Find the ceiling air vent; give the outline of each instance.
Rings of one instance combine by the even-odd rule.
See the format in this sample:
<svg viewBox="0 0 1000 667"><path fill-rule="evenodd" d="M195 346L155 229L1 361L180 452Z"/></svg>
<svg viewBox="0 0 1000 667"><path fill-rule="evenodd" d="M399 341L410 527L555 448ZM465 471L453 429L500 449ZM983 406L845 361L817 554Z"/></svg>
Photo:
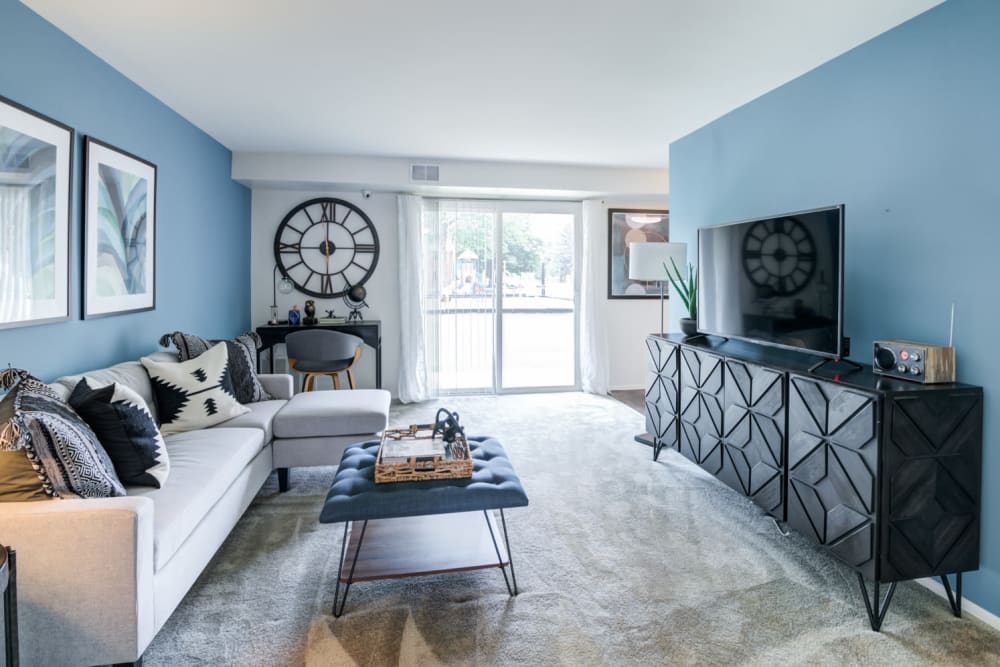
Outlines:
<svg viewBox="0 0 1000 667"><path fill-rule="evenodd" d="M411 164L411 181L426 182L439 182L439 166L426 164Z"/></svg>

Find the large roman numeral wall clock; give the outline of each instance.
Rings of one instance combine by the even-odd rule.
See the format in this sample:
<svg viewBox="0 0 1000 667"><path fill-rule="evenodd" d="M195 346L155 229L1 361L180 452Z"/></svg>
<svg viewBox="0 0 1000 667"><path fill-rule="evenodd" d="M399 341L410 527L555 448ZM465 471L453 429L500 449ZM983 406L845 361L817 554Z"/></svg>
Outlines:
<svg viewBox="0 0 1000 667"><path fill-rule="evenodd" d="M291 280L299 291L307 295L325 299L343 297L352 287L364 284L374 272L379 256L379 239L372 221L362 210L345 200L334 198L315 198L297 205L286 214L275 233L274 248L275 261L281 274Z"/></svg>
<svg viewBox="0 0 1000 667"><path fill-rule="evenodd" d="M794 218L786 217L756 223L748 230L743 240L742 258L745 272L753 284L772 289L774 295L787 296L799 292L810 282L816 270L816 247L812 235L802 223Z"/></svg>

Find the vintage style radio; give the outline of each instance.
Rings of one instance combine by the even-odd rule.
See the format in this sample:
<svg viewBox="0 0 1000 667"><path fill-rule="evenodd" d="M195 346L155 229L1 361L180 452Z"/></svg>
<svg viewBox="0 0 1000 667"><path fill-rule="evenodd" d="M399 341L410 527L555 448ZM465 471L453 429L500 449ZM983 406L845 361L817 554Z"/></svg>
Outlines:
<svg viewBox="0 0 1000 667"><path fill-rule="evenodd" d="M922 383L955 383L955 347L943 346L897 340L895 341L875 341L873 370L878 373Z"/></svg>

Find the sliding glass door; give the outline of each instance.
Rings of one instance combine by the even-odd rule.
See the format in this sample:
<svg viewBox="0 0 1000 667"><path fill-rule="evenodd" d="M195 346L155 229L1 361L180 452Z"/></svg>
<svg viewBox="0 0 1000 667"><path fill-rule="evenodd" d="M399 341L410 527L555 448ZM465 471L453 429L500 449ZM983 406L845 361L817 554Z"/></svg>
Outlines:
<svg viewBox="0 0 1000 667"><path fill-rule="evenodd" d="M437 307L429 325L429 340L436 341L430 356L441 393L505 392L574 388L578 385L577 326L579 204L556 202L498 202L467 200L437 200L434 233L424 239L433 249Z"/></svg>

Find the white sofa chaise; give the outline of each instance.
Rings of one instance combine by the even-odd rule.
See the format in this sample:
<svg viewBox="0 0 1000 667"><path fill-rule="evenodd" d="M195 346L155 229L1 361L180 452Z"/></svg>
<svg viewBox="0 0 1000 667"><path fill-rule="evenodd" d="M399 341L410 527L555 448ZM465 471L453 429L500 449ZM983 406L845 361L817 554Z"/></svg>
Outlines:
<svg viewBox="0 0 1000 667"><path fill-rule="evenodd" d="M290 375L260 375L261 383L274 400L248 404L250 412L211 428L169 435L165 438L171 469L163 488L129 487L126 497L0 503L0 542L17 550L18 610L21 664L47 667L141 663L141 656L234 527L275 466L272 453L272 420L293 396L293 383ZM51 385L66 397L83 375L99 383L124 383L144 398L155 417L156 409L149 378L139 362L133 361L92 372L61 378ZM326 457L289 460L283 465L326 465L337 462L347 442L372 438L373 431L332 439ZM380 409L388 413L389 392L369 391ZM350 392L326 392L334 403L350 400ZM158 352L151 356L160 361L178 360L174 353Z"/></svg>

